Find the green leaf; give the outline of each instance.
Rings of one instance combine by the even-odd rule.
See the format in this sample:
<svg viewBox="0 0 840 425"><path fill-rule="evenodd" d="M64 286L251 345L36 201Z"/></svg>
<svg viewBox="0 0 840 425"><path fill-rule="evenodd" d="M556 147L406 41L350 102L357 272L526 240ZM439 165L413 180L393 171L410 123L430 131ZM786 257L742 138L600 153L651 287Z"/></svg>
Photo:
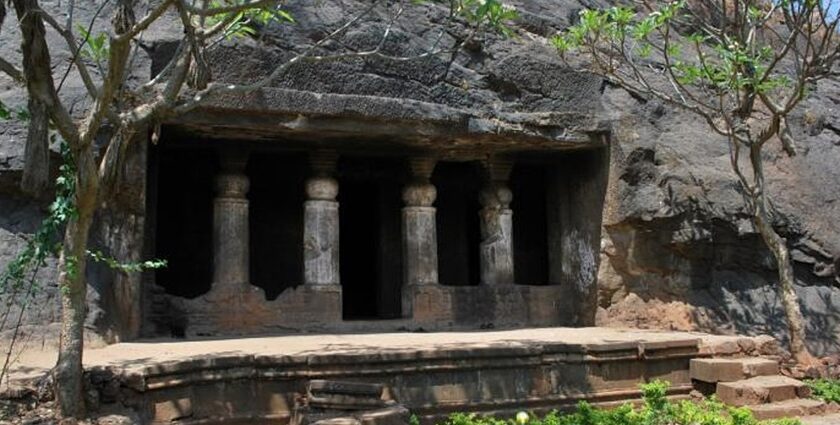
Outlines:
<svg viewBox="0 0 840 425"><path fill-rule="evenodd" d="M5 104L1 101L0 102L0 119L4 120L8 120L11 116L11 112Z"/></svg>

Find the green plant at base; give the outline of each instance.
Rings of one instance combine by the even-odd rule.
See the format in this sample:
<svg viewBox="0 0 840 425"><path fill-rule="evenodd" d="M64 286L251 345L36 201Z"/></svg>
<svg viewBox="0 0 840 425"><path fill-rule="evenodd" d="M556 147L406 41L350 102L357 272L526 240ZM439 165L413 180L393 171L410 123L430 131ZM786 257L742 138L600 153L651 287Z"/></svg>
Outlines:
<svg viewBox="0 0 840 425"><path fill-rule="evenodd" d="M806 381L805 382L810 388L812 392L812 397L827 402L840 403L840 380L834 379L815 379Z"/></svg>
<svg viewBox="0 0 840 425"><path fill-rule="evenodd" d="M579 403L575 411L566 414L552 411L541 417L532 414L526 425L802 425L798 419L785 419L769 421L757 421L748 408L735 408L726 406L713 397L699 402L686 401L672 402L667 399L669 382L656 380L649 383L640 385L642 392L643 402L639 408L629 403L614 409L603 409L595 407L584 401ZM473 413L454 413L442 425L516 425L514 418L505 420Z"/></svg>

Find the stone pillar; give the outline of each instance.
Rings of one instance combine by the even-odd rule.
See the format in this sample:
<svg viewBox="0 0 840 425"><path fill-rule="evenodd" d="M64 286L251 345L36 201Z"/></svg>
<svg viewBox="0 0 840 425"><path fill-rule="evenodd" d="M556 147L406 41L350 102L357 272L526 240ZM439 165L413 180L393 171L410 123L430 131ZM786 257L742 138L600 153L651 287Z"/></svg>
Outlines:
<svg viewBox="0 0 840 425"><path fill-rule="evenodd" d="M249 179L244 173L247 160L247 154L232 154L224 152L221 159L222 171L216 180L217 195L214 204L213 244L214 254L213 290L236 290L245 286L249 281L249 203L246 197L249 187Z"/></svg>
<svg viewBox="0 0 840 425"><path fill-rule="evenodd" d="M485 185L481 190L479 198L482 208L479 213L481 237L480 248L480 280L483 285L514 284L513 229L513 211L509 208L513 196L507 182L512 165L511 163L498 160L490 160L485 163L486 178Z"/></svg>
<svg viewBox="0 0 840 425"><path fill-rule="evenodd" d="M412 174L412 182L404 188L402 196L405 206L402 211L402 229L404 276L404 286L438 284L438 268L436 222L436 209L433 205L437 194L435 187L430 182L430 178L435 166L436 160L429 158L412 158L410 162Z"/></svg>
<svg viewBox="0 0 840 425"><path fill-rule="evenodd" d="M339 264L339 204L336 200L338 193L338 182L333 176L337 160L336 152L329 151L320 151L312 154L310 160L314 174L311 178L306 181L306 192L308 200L304 204L304 240L303 244L304 272L304 283L315 285L340 285Z"/></svg>

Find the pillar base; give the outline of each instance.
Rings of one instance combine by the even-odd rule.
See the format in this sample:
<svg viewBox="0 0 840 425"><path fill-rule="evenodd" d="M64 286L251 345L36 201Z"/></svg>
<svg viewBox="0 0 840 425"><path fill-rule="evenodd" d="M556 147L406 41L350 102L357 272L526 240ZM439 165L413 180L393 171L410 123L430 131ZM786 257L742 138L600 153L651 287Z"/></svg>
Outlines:
<svg viewBox="0 0 840 425"><path fill-rule="evenodd" d="M558 286L537 286L515 285L484 286L409 285L403 288L403 307L407 317L414 324L428 329L455 328L500 328L526 326L556 326L568 323L572 320L573 307L567 302L568 289Z"/></svg>

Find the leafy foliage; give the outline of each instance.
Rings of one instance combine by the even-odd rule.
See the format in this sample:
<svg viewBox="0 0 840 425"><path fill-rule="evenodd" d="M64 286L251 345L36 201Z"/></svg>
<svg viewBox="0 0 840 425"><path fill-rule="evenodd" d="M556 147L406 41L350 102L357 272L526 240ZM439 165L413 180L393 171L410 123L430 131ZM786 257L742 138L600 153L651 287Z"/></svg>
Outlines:
<svg viewBox="0 0 840 425"><path fill-rule="evenodd" d="M758 94L768 93L780 87L788 87L792 84L788 76L777 72L773 65L776 60L772 46L745 45L725 37L712 37L702 33L693 33L679 40L672 27L692 19L686 10L686 0L663 2L659 8L639 18L633 9L626 7L612 7L606 10L586 9L581 12L579 23L551 39L554 46L562 53L585 47L590 48L606 49L613 58L629 59L634 55L644 59L650 57L652 52L657 52L664 56L666 72L673 72L673 78L677 83L717 93L749 89ZM751 27L763 25L767 18L753 7L748 23ZM616 72L623 61L617 60L597 64L606 67L605 72Z"/></svg>
<svg viewBox="0 0 840 425"><path fill-rule="evenodd" d="M499 0L430 0L435 3L448 3L451 16L463 18L471 25L478 27L485 26L489 29L505 36L513 36L513 31L508 24L520 16L514 7ZM421 4L429 2L429 0L413 0L413 4Z"/></svg>
<svg viewBox="0 0 840 425"><path fill-rule="evenodd" d="M799 420L787 419L763 422L756 420L748 409L727 407L714 398L697 403L688 401L670 402L666 397L669 384L663 381L655 381L640 386L643 394L643 404L638 408L629 403L612 410L600 409L582 401L573 413L563 414L553 411L542 417L531 415L527 425L800 425ZM443 425L516 425L513 419L505 420L492 417L485 417L474 414L457 413L451 415Z"/></svg>
<svg viewBox="0 0 840 425"><path fill-rule="evenodd" d="M207 22L210 26L219 25L223 26L222 30L223 37L227 39L239 37L255 37L257 34L257 29L268 25L274 22L279 22L294 23L295 21L291 14L285 10L279 5L272 7L258 7L232 12L212 15L207 18ZM221 0L212 0L209 5L210 9L242 4L242 1Z"/></svg>
<svg viewBox="0 0 840 425"><path fill-rule="evenodd" d="M834 379L817 379L806 381L812 392L812 397L828 402L840 403L840 380Z"/></svg>
<svg viewBox="0 0 840 425"><path fill-rule="evenodd" d="M108 58L109 48L108 38L106 32L101 32L95 35L88 32L88 30L83 26L77 24L77 30L83 39L81 52L83 57L86 57L92 60L98 64L100 64Z"/></svg>
<svg viewBox="0 0 840 425"><path fill-rule="evenodd" d="M140 272L147 269L159 269L167 266L167 261L159 259L148 260L140 262L122 263L113 258L108 256L97 250L87 250L87 255L94 261L105 264L110 268L116 270L126 273L133 273Z"/></svg>
<svg viewBox="0 0 840 425"><path fill-rule="evenodd" d="M59 169L59 175L55 182L56 196L49 208L49 215L44 219L32 238L28 240L24 248L7 267L0 280L0 293L15 293L21 290L28 281L34 288L28 290L28 292L38 287L34 277L50 255L56 255L60 250L60 233L68 219L76 214L73 197L75 193L75 168L70 157L68 146L64 143L60 143L61 154L64 160Z"/></svg>
<svg viewBox="0 0 840 425"><path fill-rule="evenodd" d="M9 120L16 119L21 121L25 121L29 119L29 115L28 111L24 108L20 108L14 109L10 108L1 101L0 102L0 120Z"/></svg>
<svg viewBox="0 0 840 425"><path fill-rule="evenodd" d="M518 14L514 8L497 0L461 0L456 2L455 12L463 17L468 21L472 23L479 23L486 22L487 26L497 31L506 36L514 34L506 23L517 18Z"/></svg>

